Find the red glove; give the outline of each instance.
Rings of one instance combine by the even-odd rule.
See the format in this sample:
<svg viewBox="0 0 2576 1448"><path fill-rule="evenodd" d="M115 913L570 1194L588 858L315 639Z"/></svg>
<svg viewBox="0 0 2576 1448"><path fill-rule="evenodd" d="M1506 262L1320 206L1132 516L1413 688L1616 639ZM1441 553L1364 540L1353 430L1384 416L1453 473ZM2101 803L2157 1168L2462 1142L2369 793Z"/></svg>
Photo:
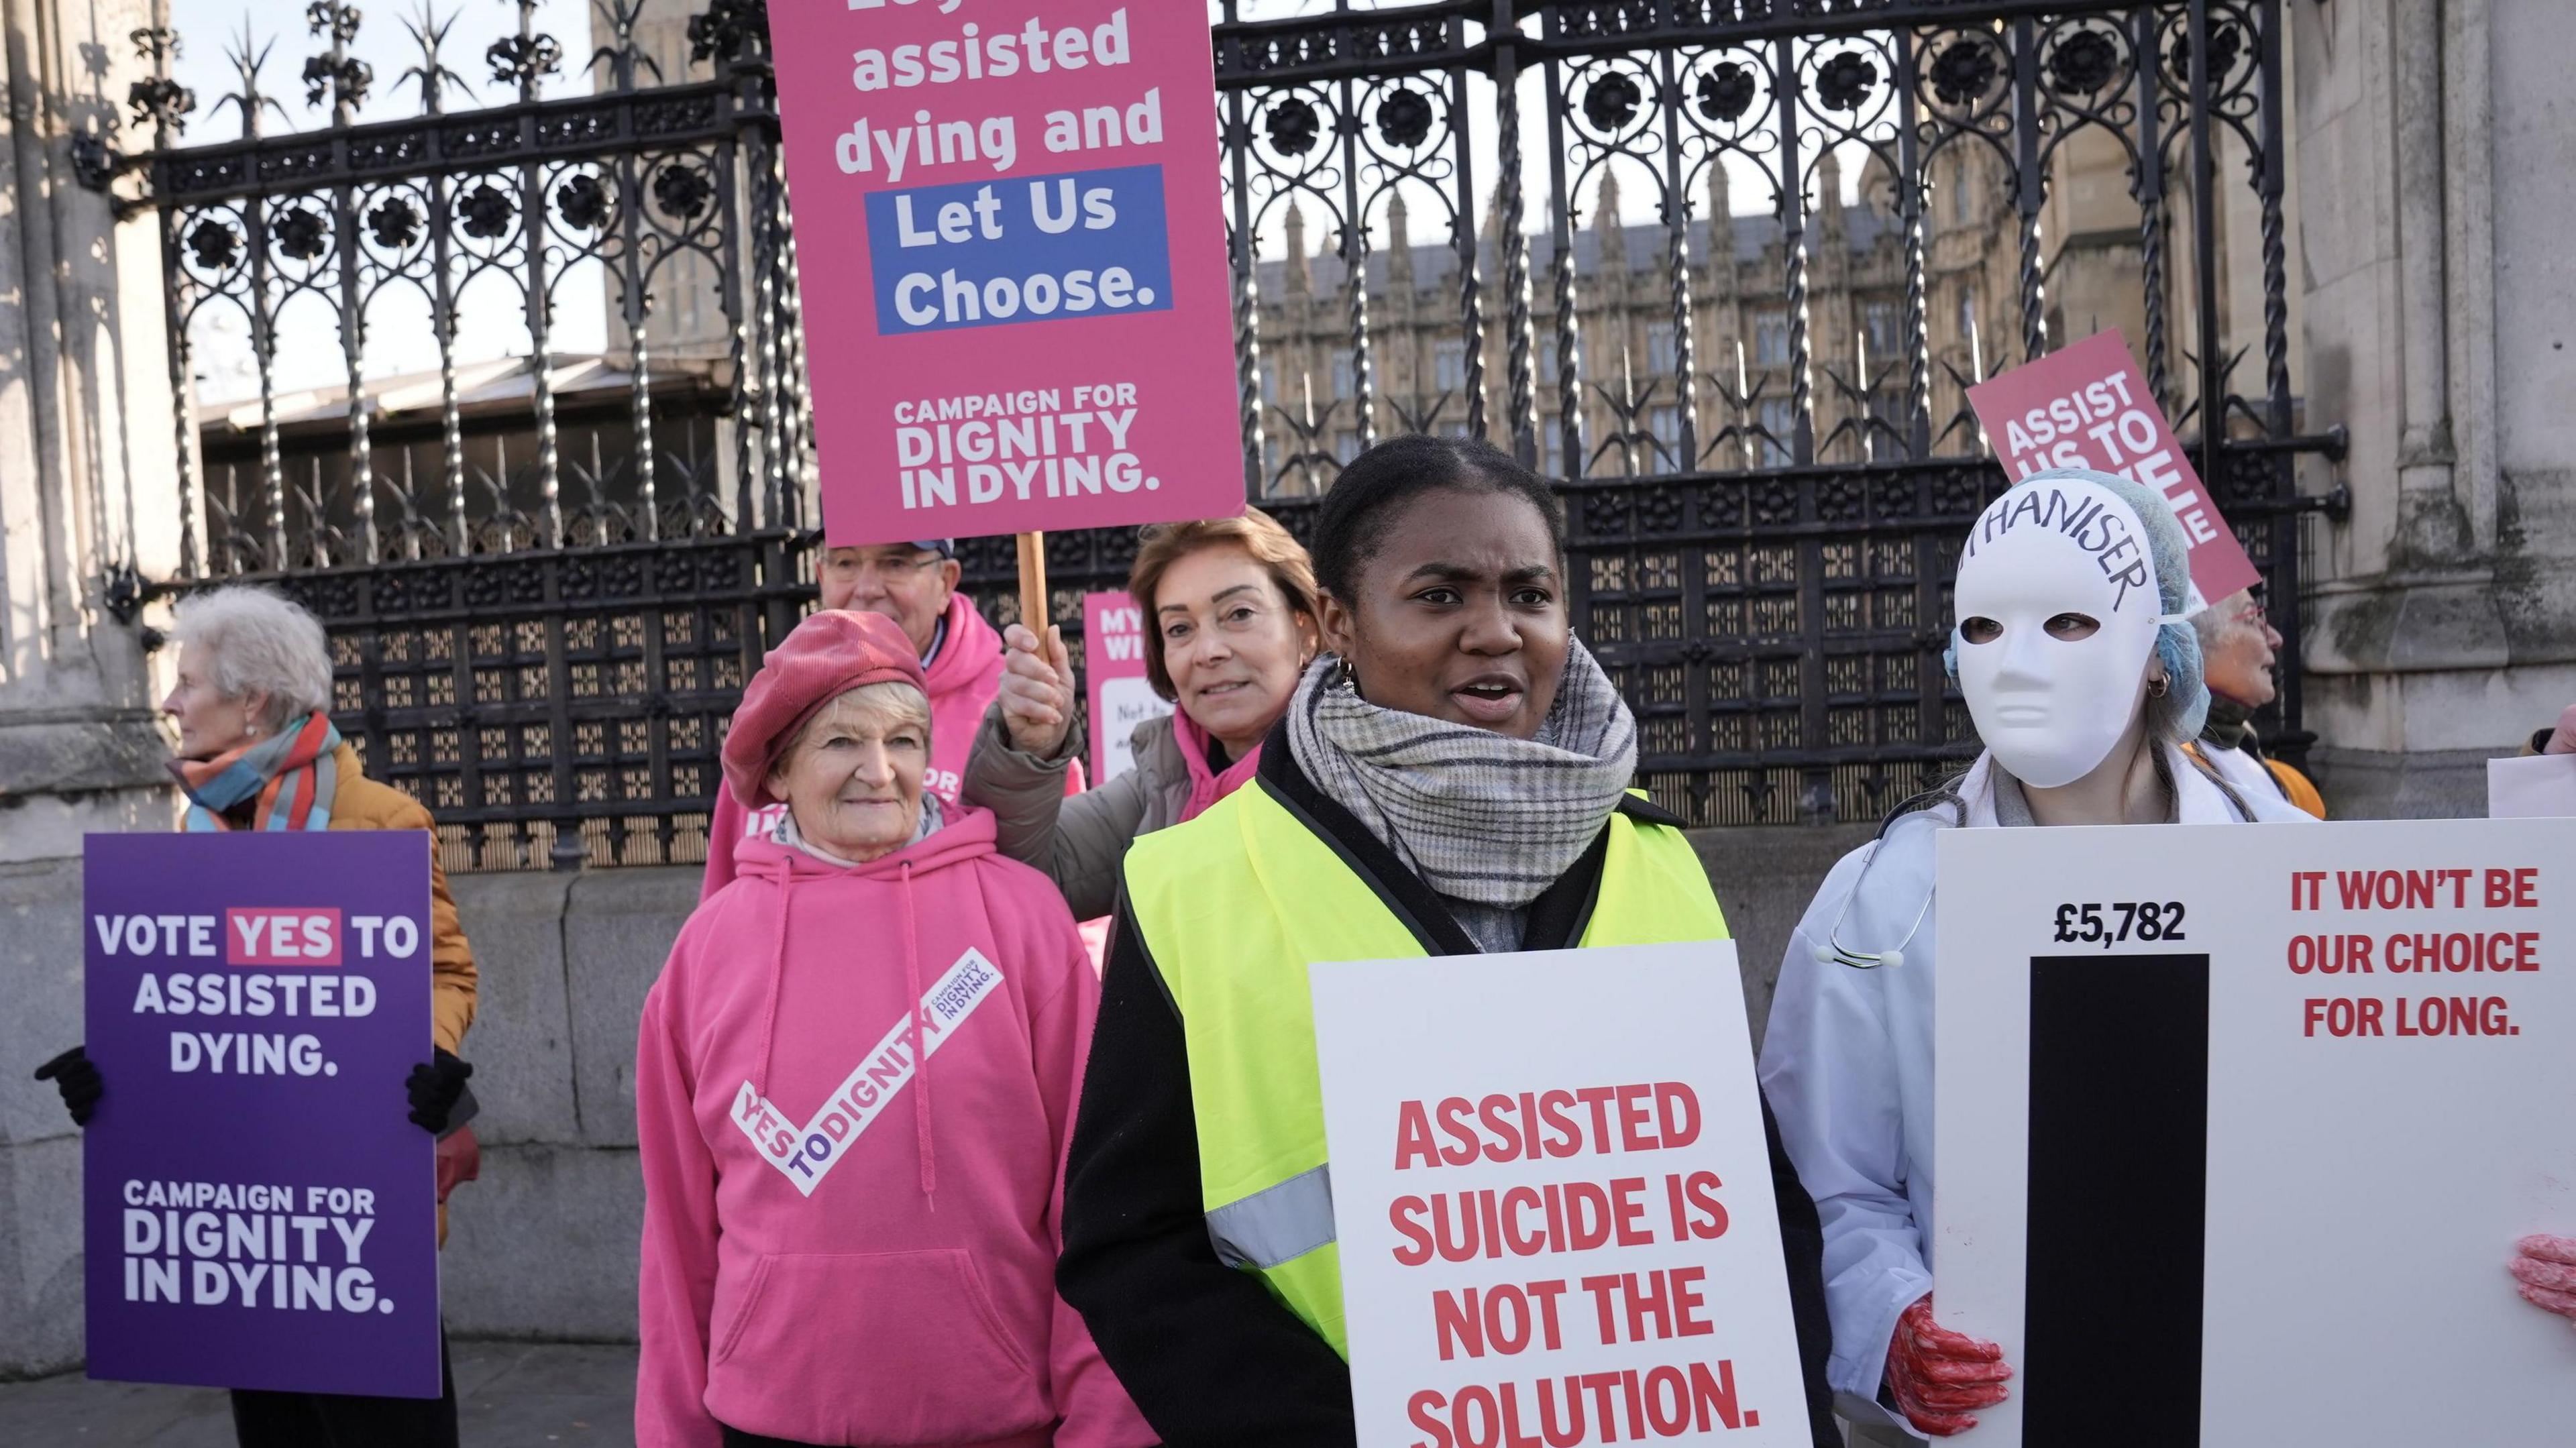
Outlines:
<svg viewBox="0 0 2576 1448"><path fill-rule="evenodd" d="M2013 1374L1997 1344L1942 1328L1934 1319L1930 1295L1905 1309L1890 1343L1885 1378L1895 1402L1917 1431L1938 1437L1950 1436L1977 1426L1971 1411L1999 1404L2009 1394L2005 1384Z"/></svg>
<svg viewBox="0 0 2576 1448"><path fill-rule="evenodd" d="M2522 1239L2516 1244L2518 1255L2507 1268L2520 1285L2519 1294L2534 1305L2576 1321L2576 1238L2535 1234Z"/></svg>

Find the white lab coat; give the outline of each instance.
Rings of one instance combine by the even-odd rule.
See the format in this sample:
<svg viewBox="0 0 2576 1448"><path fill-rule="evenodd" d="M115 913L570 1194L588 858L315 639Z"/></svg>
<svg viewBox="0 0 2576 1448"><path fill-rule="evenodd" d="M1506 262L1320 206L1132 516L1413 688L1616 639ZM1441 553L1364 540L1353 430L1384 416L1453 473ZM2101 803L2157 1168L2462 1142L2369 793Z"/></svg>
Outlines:
<svg viewBox="0 0 2576 1448"><path fill-rule="evenodd" d="M1934 836L1955 825L1953 810L1938 807L1901 816L1876 841L1845 856L1829 873L1788 946L1767 1028L1759 1075L1788 1151L1822 1218L1825 1287L1834 1336L1828 1376L1843 1412L1857 1423L1898 1421L1876 1407L1884 1361L1898 1316L1934 1286L1926 1261L1934 1198L1933 1059L1937 907L1925 910L1934 886ZM2169 766L2180 791L2178 820L2186 824L2243 822L2235 805L2177 748L2167 745ZM1968 827L1995 827L1991 754L1981 756L1959 783ZM1850 952L1884 952L1901 944L1902 964L1866 970L1817 960L1830 933ZM2270 789L2242 793L2257 822L2313 821Z"/></svg>

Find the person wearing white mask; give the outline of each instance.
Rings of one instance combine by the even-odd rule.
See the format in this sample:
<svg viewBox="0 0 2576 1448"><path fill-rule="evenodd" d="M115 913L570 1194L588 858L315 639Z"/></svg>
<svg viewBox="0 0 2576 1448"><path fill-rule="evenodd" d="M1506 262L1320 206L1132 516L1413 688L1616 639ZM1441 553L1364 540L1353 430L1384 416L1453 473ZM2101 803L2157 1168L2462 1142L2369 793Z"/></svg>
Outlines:
<svg viewBox="0 0 2576 1448"><path fill-rule="evenodd" d="M2209 702L2191 612L2188 545L2170 508L2155 491L2110 474L2060 469L2026 478L1987 508L1971 529L1954 588L1956 626L1948 659L1985 748L1962 777L1898 809L1873 842L1843 858L1821 886L1787 950L1759 1067L1789 1154L1820 1208L1833 1345L1828 1375L1855 1444L1900 1445L1962 1432L2009 1392L2011 1369L1996 1346L1939 1326L1925 1249L1933 1227L1934 837L1949 828L2307 820L2276 793L2253 797L2222 782L2182 748L2200 732Z"/></svg>

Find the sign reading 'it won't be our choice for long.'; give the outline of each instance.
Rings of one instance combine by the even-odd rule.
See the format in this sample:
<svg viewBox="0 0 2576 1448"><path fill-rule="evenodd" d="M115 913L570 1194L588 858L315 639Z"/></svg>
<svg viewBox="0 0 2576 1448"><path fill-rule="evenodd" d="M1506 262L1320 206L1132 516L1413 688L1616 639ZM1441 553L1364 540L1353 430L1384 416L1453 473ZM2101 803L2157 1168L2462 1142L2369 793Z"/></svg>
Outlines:
<svg viewBox="0 0 2576 1448"><path fill-rule="evenodd" d="M826 534L832 546L1233 516L1244 507L1228 261L1222 218L1211 50L1204 6L1169 0L828 0L770 10L787 163L805 244L801 280Z"/></svg>
<svg viewBox="0 0 2576 1448"><path fill-rule="evenodd" d="M1999 1342L2015 1371L2011 1395L1961 1441L2003 1448L2108 1442L2264 1448L2293 1443L2375 1448L2565 1442L2576 1348L2565 1321L2524 1302L2504 1266L2525 1234L2576 1235L2576 819L1947 831L1939 838L1933 1276L1943 1325Z"/></svg>

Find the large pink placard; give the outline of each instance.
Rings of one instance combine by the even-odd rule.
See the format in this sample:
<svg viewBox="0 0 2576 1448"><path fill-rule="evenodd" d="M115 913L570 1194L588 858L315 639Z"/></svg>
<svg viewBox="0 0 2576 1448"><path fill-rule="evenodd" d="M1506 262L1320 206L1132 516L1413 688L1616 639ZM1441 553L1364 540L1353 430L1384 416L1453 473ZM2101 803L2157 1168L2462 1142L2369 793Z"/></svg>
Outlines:
<svg viewBox="0 0 2576 1448"><path fill-rule="evenodd" d="M2192 576L2204 599L2213 603L2260 581L2259 573L2210 496L2141 377L2119 331L2103 331L1970 389L1970 401L2008 475L2016 481L2044 468L2083 467L2119 475L2159 491L2169 500L2190 541Z"/></svg>
<svg viewBox="0 0 2576 1448"><path fill-rule="evenodd" d="M1209 30L1204 5L1169 0L813 0L770 9L796 230L826 534L832 546L1231 516L1245 505Z"/></svg>

